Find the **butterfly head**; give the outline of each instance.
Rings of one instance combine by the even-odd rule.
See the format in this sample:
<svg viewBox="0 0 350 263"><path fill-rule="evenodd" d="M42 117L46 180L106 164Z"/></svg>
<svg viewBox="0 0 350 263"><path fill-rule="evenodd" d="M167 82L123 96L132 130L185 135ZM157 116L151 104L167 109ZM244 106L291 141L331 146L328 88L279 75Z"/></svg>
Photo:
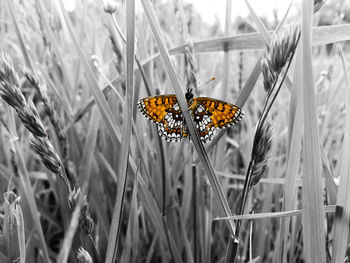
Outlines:
<svg viewBox="0 0 350 263"><path fill-rule="evenodd" d="M192 92L192 89L187 89L187 92L185 93L185 97L188 103L189 102L193 99L194 96Z"/></svg>

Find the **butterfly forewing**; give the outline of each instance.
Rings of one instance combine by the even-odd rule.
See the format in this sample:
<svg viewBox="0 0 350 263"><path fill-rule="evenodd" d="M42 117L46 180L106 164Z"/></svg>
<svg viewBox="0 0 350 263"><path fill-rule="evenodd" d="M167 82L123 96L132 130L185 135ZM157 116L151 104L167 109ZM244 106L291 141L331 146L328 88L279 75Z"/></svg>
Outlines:
<svg viewBox="0 0 350 263"><path fill-rule="evenodd" d="M223 101L205 97L198 97L193 99L193 103L194 105L198 104L202 105L206 112L209 114L215 128L225 128L230 126L238 122L242 118L243 114L239 107L229 103Z"/></svg>
<svg viewBox="0 0 350 263"><path fill-rule="evenodd" d="M160 123L164 118L169 110L170 109L176 104L177 104L177 100L175 95L161 95L159 96L149 97L142 99L138 102L138 106L141 112L148 118L153 121L157 123Z"/></svg>

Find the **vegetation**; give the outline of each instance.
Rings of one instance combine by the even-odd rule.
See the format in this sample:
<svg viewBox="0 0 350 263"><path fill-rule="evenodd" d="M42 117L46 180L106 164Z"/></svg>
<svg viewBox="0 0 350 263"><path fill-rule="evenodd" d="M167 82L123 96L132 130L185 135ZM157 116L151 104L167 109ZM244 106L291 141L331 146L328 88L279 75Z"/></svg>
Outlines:
<svg viewBox="0 0 350 263"><path fill-rule="evenodd" d="M294 14L288 9L282 20L266 21L257 16L253 7L246 1L251 16L231 21L232 1L227 0L225 26L222 32L220 23L208 26L192 6L181 1L76 1L76 8L68 13L62 1L20 1L0 0L1 23L0 97L0 262L317 262L350 262L348 249L350 198L348 174L350 170L350 114L349 47L346 41L350 39L349 5L322 1L305 1L291 6L299 11ZM238 124L225 130L217 130L214 139L205 145L201 142L189 113L184 93L192 88L195 95L222 99L241 108L246 115ZM136 106L139 99L159 94L176 94L192 139L170 144L159 137L156 125L144 118ZM207 85L200 85L214 77Z"/></svg>

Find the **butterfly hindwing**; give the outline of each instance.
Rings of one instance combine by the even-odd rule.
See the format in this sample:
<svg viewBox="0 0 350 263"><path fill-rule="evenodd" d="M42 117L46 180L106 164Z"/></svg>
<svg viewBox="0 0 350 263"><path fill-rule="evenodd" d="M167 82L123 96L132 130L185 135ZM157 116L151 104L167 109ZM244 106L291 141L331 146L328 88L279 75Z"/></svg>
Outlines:
<svg viewBox="0 0 350 263"><path fill-rule="evenodd" d="M158 124L158 130L159 134L161 137L169 142L175 142L181 140L182 136L183 126L184 121L183 120L183 116L179 106L178 103L177 103L167 110L167 112L164 117Z"/></svg>
<svg viewBox="0 0 350 263"><path fill-rule="evenodd" d="M201 104L195 104L193 103L190 107L190 111L197 130L200 137L201 141L206 142L210 141L213 137L215 128L211 119L208 113Z"/></svg>
<svg viewBox="0 0 350 263"><path fill-rule="evenodd" d="M193 104L195 105L197 104L202 105L205 110L209 115L214 127L219 128L225 128L230 126L238 122L242 118L243 114L240 108L232 104L223 101L205 97L198 97L193 99Z"/></svg>

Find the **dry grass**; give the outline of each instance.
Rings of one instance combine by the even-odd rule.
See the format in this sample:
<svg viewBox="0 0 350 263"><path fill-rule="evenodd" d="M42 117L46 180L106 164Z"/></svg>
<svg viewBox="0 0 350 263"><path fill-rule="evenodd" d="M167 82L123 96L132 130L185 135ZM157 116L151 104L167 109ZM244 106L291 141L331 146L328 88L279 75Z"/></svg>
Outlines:
<svg viewBox="0 0 350 263"><path fill-rule="evenodd" d="M0 262L231 262L348 262L349 206L348 182L349 162L349 78L348 73L349 47L345 41L350 39L345 6L334 6L332 2L315 1L315 9L305 0L299 13L293 16L287 11L283 19L272 25L262 22L247 0L251 24L229 18L233 5L227 0L225 30L205 24L192 8L181 1L167 3L145 0L108 2L78 0L76 10L67 14L62 1L0 1L1 25L0 96ZM244 119L229 129L217 131L213 141L203 146L189 113L184 95L186 89L193 89L195 95L223 99L242 108L245 113ZM175 93L194 142L183 140L177 143L168 143L159 137L155 124L148 122L136 109L138 99L148 96ZM332 21L329 26L314 26L325 17ZM341 42L342 48L330 49L329 44ZM199 86L214 75L215 81Z"/></svg>

